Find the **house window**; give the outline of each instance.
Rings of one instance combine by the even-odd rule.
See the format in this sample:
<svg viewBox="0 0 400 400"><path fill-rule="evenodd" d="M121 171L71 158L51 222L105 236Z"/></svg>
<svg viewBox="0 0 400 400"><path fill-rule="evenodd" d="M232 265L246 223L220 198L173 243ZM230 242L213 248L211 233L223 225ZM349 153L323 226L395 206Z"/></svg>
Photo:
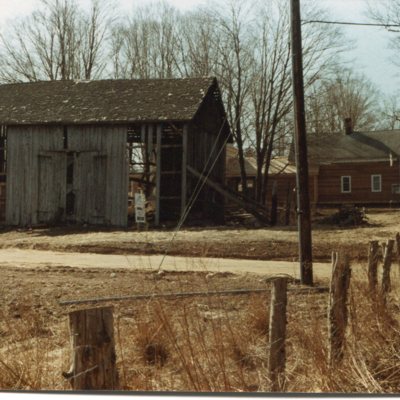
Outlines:
<svg viewBox="0 0 400 400"><path fill-rule="evenodd" d="M341 192L344 193L351 193L351 176L341 176Z"/></svg>
<svg viewBox="0 0 400 400"><path fill-rule="evenodd" d="M400 194L400 184L392 184L392 194Z"/></svg>
<svg viewBox="0 0 400 400"><path fill-rule="evenodd" d="M381 175L371 175L371 191L374 192L381 192L382 188L381 185Z"/></svg>

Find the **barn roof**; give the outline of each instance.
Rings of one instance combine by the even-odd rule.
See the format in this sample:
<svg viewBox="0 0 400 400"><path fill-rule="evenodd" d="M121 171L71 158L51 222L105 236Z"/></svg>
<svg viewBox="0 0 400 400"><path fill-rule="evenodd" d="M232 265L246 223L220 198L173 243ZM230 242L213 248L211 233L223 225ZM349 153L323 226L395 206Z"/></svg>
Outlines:
<svg viewBox="0 0 400 400"><path fill-rule="evenodd" d="M356 132L349 135L333 135L308 138L308 157L310 162L315 164L354 161L386 160L392 155L397 157L400 153L400 130L394 130L392 131Z"/></svg>
<svg viewBox="0 0 400 400"><path fill-rule="evenodd" d="M67 81L45 81L29 83L20 83L0 85L0 123L5 124L90 123L109 122L113 123L146 121L150 122L163 121L187 121L193 118L204 98L212 87L217 87L215 78L203 78L130 80Z"/></svg>

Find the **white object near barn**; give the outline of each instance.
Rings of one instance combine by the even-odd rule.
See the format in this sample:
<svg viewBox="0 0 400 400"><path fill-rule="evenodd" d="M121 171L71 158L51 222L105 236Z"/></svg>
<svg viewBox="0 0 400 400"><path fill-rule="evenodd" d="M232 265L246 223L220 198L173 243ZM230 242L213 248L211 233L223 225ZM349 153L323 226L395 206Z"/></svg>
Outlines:
<svg viewBox="0 0 400 400"><path fill-rule="evenodd" d="M137 192L139 193L135 193L135 222L138 223L146 223L146 217L145 204L146 200L145 196L143 192Z"/></svg>

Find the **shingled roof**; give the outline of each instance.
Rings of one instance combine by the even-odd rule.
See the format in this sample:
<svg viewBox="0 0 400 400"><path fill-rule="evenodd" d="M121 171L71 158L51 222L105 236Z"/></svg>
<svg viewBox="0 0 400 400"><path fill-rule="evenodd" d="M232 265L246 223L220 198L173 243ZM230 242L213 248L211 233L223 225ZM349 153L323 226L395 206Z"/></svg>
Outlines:
<svg viewBox="0 0 400 400"><path fill-rule="evenodd" d="M308 140L308 153L309 161L314 164L353 161L385 160L390 158L390 154L397 157L400 153L400 131L394 130L392 131L358 132L347 135L333 135L318 137L310 137Z"/></svg>
<svg viewBox="0 0 400 400"><path fill-rule="evenodd" d="M21 83L0 85L0 124L33 124L56 123L70 124L107 122L114 123L147 121L145 122L168 121L188 121L193 118L204 98L213 85L217 87L215 78L189 78L185 79L114 80L82 81L47 81L28 83Z"/></svg>

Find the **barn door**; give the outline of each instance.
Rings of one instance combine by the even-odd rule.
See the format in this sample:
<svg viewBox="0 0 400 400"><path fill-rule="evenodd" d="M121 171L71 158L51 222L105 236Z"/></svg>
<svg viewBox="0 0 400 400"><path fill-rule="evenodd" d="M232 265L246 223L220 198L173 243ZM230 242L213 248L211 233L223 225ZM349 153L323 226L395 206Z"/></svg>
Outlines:
<svg viewBox="0 0 400 400"><path fill-rule="evenodd" d="M60 222L64 219L66 202L66 157L65 153L47 153L38 156L38 223L47 223L51 222L55 223Z"/></svg>
<svg viewBox="0 0 400 400"><path fill-rule="evenodd" d="M96 152L82 152L77 155L75 163L74 174L74 191L76 195L76 217L79 222L84 222L92 224L104 224L106 217L106 189L107 157Z"/></svg>

